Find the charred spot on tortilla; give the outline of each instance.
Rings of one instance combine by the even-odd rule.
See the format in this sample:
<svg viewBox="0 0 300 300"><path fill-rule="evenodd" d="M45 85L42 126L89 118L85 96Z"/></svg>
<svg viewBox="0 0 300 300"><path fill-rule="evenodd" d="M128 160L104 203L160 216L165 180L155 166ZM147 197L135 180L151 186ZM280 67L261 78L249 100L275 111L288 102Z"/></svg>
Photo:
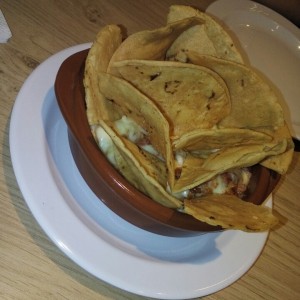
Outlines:
<svg viewBox="0 0 300 300"><path fill-rule="evenodd" d="M165 82L164 87L165 92L170 94L174 94L179 90L177 90L181 83L180 81L176 80L172 81Z"/></svg>
<svg viewBox="0 0 300 300"><path fill-rule="evenodd" d="M160 74L162 73L158 72L157 73L150 75L150 81L154 80L155 79L159 76L160 76Z"/></svg>
<svg viewBox="0 0 300 300"><path fill-rule="evenodd" d="M208 98L210 100L214 98L215 97L215 93L212 89L211 94Z"/></svg>

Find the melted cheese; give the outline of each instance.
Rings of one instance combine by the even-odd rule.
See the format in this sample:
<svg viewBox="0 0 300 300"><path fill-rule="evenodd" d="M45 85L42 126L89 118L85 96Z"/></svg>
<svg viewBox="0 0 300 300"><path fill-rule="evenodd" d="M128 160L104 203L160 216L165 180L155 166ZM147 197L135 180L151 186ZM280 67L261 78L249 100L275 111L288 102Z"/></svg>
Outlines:
<svg viewBox="0 0 300 300"><path fill-rule="evenodd" d="M115 127L119 134L123 136L125 136L131 141L134 143L143 138L143 136L147 134L146 131L133 120L124 115L122 118L114 122Z"/></svg>
<svg viewBox="0 0 300 300"><path fill-rule="evenodd" d="M94 131L98 142L98 145L101 150L105 155L110 162L115 166L116 166L116 162L114 154L114 146L113 142L111 138L101 126L97 126Z"/></svg>
<svg viewBox="0 0 300 300"><path fill-rule="evenodd" d="M131 141L136 144L141 148L151 154L160 158L162 158L161 157L157 150L150 144L149 143L145 144L139 144L139 141L144 139L145 136L147 136L147 132L138 124L132 119L124 115L122 118L114 122L116 130L117 130L120 135L124 136Z"/></svg>
<svg viewBox="0 0 300 300"><path fill-rule="evenodd" d="M227 190L227 184L221 175L217 175L211 182L210 186L213 194L225 194Z"/></svg>
<svg viewBox="0 0 300 300"><path fill-rule="evenodd" d="M187 154L186 152L182 150L179 150L175 152L175 160L177 167L181 168L182 167L183 167L184 160L186 159Z"/></svg>

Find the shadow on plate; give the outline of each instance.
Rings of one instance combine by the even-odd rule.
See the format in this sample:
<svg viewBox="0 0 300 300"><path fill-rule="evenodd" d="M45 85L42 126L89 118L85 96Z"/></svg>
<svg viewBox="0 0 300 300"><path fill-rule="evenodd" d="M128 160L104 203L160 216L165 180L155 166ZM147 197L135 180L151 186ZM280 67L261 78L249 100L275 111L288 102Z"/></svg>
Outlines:
<svg viewBox="0 0 300 300"><path fill-rule="evenodd" d="M68 137L67 128L55 99L54 91L51 87L43 104L42 115L47 145L49 150L48 160L52 175L65 201L80 221L102 239L114 246L134 256L140 256L144 259L153 260L160 260L187 263L204 263L214 259L221 254L216 245L216 240L222 232L216 232L204 234L199 233L191 236L171 237L155 234L139 228L122 219L101 202L88 186L80 174L74 161L68 142Z"/></svg>

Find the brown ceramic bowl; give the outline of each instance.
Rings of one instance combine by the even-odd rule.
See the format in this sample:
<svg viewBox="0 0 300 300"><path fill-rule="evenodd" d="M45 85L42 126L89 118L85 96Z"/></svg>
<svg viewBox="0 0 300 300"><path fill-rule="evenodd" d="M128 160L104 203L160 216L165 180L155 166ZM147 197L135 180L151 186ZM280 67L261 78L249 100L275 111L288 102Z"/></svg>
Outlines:
<svg viewBox="0 0 300 300"><path fill-rule="evenodd" d="M175 236L181 236L221 230L220 227L211 226L205 223L199 221L190 216L165 207L159 204L143 194L136 189L115 169L111 165L99 149L91 133L89 125L86 118L85 95L83 84L83 79L84 65L88 50L84 50L73 55L66 59L62 64L58 72L55 83L55 89L57 100L63 116L68 126L69 142L72 153L77 166L81 174L94 193L113 211L122 218L135 225L145 230L164 235ZM273 190L279 178L278 174L258 165L253 167L253 174L249 188L249 194L247 200L256 204L261 204Z"/></svg>

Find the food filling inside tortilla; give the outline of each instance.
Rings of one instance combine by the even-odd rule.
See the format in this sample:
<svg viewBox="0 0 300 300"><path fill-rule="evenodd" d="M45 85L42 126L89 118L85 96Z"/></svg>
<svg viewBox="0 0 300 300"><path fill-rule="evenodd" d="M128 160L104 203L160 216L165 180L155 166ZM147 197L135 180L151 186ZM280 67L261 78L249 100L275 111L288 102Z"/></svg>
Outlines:
<svg viewBox="0 0 300 300"><path fill-rule="evenodd" d="M140 148L159 158L163 159L162 157L156 149L151 144L150 140L148 137L147 131L138 124L132 119L124 115L123 114L122 118L114 122L115 127L118 132L120 135L125 137L129 140L134 143Z"/></svg>
<svg viewBox="0 0 300 300"><path fill-rule="evenodd" d="M178 193L172 193L169 186L166 187L167 192L179 199L193 199L205 196L211 194L221 194L234 195L242 199L245 197L248 185L251 177L251 173L249 168L241 168L235 169L217 175L208 181L191 188ZM137 145L138 147L163 160L162 156L159 153L153 146L150 141L145 130L131 118L123 115L122 118L114 122L114 125L118 133ZM99 146L102 151L107 157L110 162L115 165L114 157L112 149L113 145L113 141L101 126L98 126L95 131ZM176 168L175 176L180 177L181 170L186 156L186 151L180 150L174 153Z"/></svg>

